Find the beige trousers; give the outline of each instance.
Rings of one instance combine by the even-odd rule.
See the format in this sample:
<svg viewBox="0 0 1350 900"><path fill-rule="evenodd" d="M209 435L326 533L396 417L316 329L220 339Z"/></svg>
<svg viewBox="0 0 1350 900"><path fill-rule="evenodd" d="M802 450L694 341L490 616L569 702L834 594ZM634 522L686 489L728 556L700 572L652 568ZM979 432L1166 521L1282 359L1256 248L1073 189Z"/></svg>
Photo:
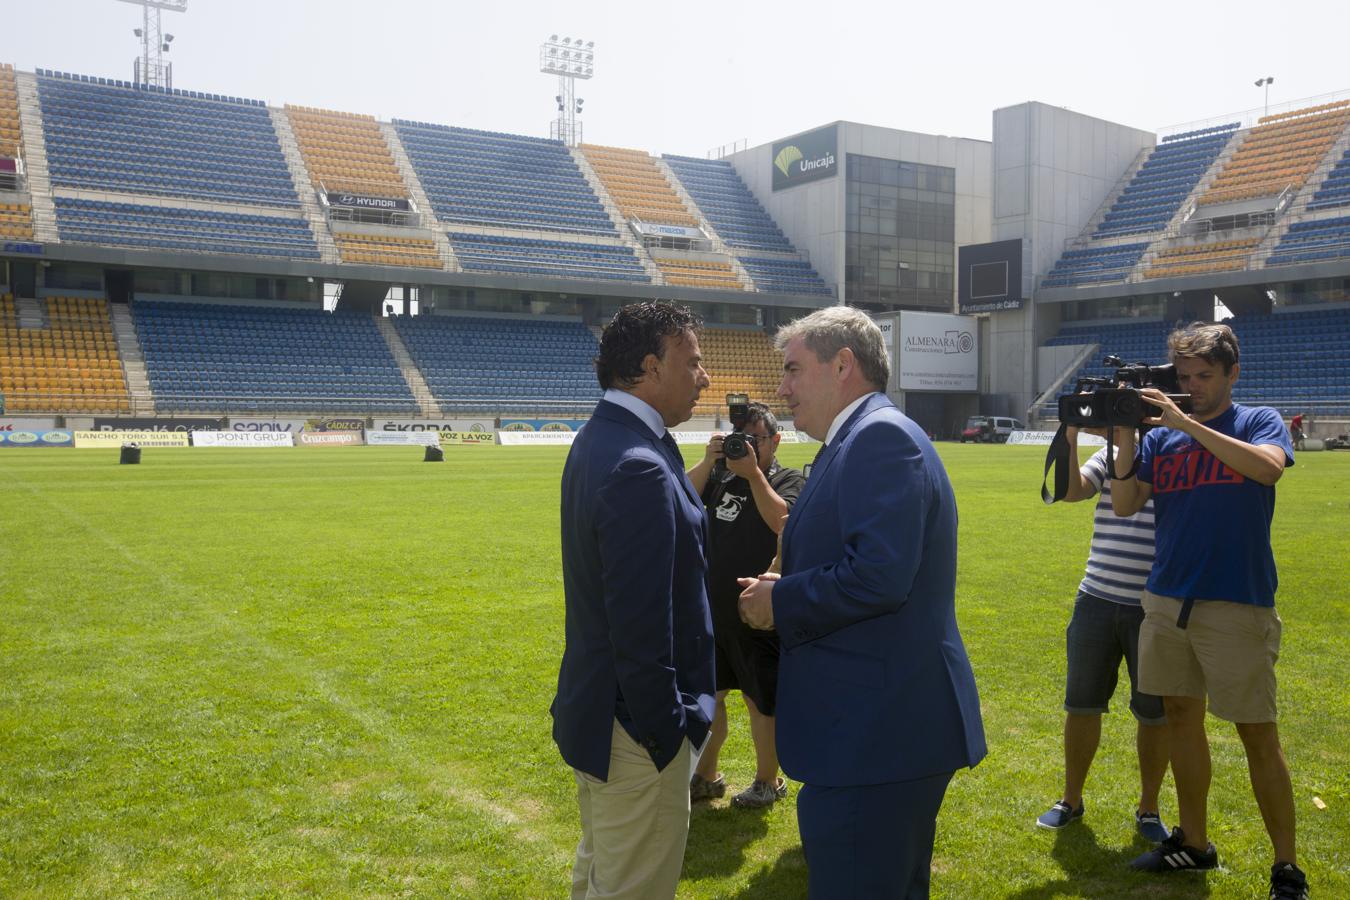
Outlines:
<svg viewBox="0 0 1350 900"><path fill-rule="evenodd" d="M647 752L615 721L613 727L609 776L606 782L575 770L582 830L573 871L572 900L593 900L597 898L673 898L679 881L689 826L691 754L690 742L684 741L675 758L659 773Z"/></svg>

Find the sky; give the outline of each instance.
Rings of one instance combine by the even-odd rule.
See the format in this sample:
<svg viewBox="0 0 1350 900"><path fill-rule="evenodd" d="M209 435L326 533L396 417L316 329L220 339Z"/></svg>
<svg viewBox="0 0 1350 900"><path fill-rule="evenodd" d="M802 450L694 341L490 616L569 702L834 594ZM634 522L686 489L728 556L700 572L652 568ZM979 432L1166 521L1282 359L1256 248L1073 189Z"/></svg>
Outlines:
<svg viewBox="0 0 1350 900"><path fill-rule="evenodd" d="M585 141L694 156L743 140L753 147L839 119L926 133L990 140L993 109L1033 100L1155 132L1263 107L1264 94L1253 81L1271 75L1270 108L1350 90L1350 76L1331 40L1317 52L1317 22L1333 32L1345 23L1342 3L1293 0L1277 3L1128 2L858 2L854 0L706 0L546 3L533 0L188 0L186 13L165 13L176 87L255 99L547 137L557 80L538 71L539 45L552 33L595 41L595 77L578 85ZM0 0L0 62L130 80L142 10L119 0Z"/></svg>

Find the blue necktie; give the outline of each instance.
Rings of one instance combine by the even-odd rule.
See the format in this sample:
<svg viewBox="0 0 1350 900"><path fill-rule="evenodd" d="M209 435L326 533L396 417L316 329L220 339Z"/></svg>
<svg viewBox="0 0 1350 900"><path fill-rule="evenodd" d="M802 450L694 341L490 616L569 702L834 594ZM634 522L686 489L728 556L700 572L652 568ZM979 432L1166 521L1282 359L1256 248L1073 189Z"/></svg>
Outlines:
<svg viewBox="0 0 1350 900"><path fill-rule="evenodd" d="M680 450L677 443L668 430L661 439L662 442L673 455L678 462L681 469L684 469L684 461Z"/></svg>

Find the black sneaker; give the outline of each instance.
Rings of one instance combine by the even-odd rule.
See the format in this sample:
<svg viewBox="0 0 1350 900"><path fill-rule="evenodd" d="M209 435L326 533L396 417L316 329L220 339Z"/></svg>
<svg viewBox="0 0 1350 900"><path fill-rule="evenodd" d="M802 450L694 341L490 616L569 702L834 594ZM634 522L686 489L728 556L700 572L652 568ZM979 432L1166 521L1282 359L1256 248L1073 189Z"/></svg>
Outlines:
<svg viewBox="0 0 1350 900"><path fill-rule="evenodd" d="M1075 811L1064 799L1053 804L1049 810L1039 816L1036 822L1037 827L1050 830L1058 830L1065 827L1075 821L1082 819L1085 813L1085 806L1082 802Z"/></svg>
<svg viewBox="0 0 1350 900"><path fill-rule="evenodd" d="M1309 892L1305 874L1296 866L1290 863L1276 863L1273 867L1270 881L1271 885L1269 896L1270 900L1308 900Z"/></svg>
<svg viewBox="0 0 1350 900"><path fill-rule="evenodd" d="M1190 871L1215 869L1218 865L1217 852L1212 842L1203 850L1185 845L1183 832L1180 827L1174 827L1169 837L1153 849L1139 856L1130 864L1132 869L1151 872Z"/></svg>

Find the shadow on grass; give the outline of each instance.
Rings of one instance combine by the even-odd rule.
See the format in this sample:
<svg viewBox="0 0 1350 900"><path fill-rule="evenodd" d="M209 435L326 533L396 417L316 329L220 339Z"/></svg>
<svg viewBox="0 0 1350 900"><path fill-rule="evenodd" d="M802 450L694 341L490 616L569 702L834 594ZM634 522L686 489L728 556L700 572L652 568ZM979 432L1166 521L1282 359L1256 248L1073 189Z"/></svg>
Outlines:
<svg viewBox="0 0 1350 900"><path fill-rule="evenodd" d="M694 806L691 812L691 823L684 861L683 876L692 879L729 876L735 874L744 864L746 847L765 836L769 826L769 810L747 810L729 806L712 806L702 803Z"/></svg>
<svg viewBox="0 0 1350 900"><path fill-rule="evenodd" d="M1210 896L1210 889L1202 873L1183 873L1150 875L1129 870L1129 862L1152 846L1137 834L1131 846L1118 849L1108 849L1100 845L1090 825L1080 822L1057 832L1050 853L1063 871L1063 876L1008 895L1004 900L1049 900L1061 897L1158 897L1201 898Z"/></svg>
<svg viewBox="0 0 1350 900"><path fill-rule="evenodd" d="M808 889L808 875L805 860L800 846L795 846L782 851L772 866L758 871L744 888L733 896L747 900L757 900L761 898L773 898L777 900L794 900L807 897Z"/></svg>

